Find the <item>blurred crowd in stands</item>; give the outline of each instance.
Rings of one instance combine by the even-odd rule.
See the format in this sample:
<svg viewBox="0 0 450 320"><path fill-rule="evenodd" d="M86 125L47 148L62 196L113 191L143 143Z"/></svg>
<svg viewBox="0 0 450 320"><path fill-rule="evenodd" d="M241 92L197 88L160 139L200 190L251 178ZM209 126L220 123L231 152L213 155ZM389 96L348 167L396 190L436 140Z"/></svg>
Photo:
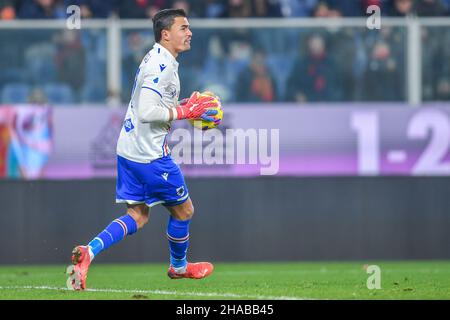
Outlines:
<svg viewBox="0 0 450 320"><path fill-rule="evenodd" d="M150 18L160 9L173 7L185 9L191 18L228 18L269 17L351 17L364 16L369 5L378 5L381 9L382 14L388 16L403 16L413 14L420 16L445 16L449 14L450 0L0 0L0 19L57 19L66 17L66 8L71 5L78 5L81 9L81 17L86 18L107 18L111 16L122 18Z"/></svg>
<svg viewBox="0 0 450 320"><path fill-rule="evenodd" d="M399 102L407 100L407 30L403 27L383 27L379 30L349 27L331 28L245 28L237 27L221 29L206 28L195 29L192 50L179 56L182 97L188 96L194 90L208 89L217 92L226 102L299 102L386 101ZM153 34L150 28L121 30L122 94L107 91L106 71L108 38L106 29L56 30L0 29L0 44L9 43L0 47L0 103L94 103L127 104L136 70L145 53L153 46ZM83 18L106 18L112 15L124 18L149 18L161 8L176 7L185 9L191 17L207 18L244 17L344 17L366 16L365 7L375 4L382 8L382 14L392 16L446 16L449 11L450 0L233 0L71 0L0 0L1 19L22 19L67 18L66 7L72 4L80 5ZM422 96L424 101L450 101L450 27L422 27Z"/></svg>

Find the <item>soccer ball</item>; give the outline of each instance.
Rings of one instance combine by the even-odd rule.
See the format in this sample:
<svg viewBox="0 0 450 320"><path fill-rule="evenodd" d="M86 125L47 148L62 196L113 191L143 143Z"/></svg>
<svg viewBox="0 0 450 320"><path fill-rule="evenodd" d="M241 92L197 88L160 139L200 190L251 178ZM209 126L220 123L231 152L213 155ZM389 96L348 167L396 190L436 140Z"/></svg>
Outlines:
<svg viewBox="0 0 450 320"><path fill-rule="evenodd" d="M211 92L207 91L200 94L202 95L206 95L215 97L216 101L219 103L219 107L209 108L210 109L217 110L218 112L216 115L212 116L214 119L214 121L205 121L201 119L192 119L188 121L194 126L194 127L202 130L206 130L210 129L215 128L219 125L223 117L223 112L220 101L220 98L218 97L214 94Z"/></svg>

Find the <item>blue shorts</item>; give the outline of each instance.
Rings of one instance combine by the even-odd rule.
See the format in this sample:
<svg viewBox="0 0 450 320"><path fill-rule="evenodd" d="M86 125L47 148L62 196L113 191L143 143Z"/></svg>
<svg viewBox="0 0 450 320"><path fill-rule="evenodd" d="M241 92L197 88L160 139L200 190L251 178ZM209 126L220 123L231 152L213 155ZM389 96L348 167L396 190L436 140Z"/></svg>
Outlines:
<svg viewBox="0 0 450 320"><path fill-rule="evenodd" d="M140 163L129 160L120 156L117 157L117 172L116 195L116 203L122 203L135 204L144 203L151 207L158 204L163 204L167 206L174 206L184 203L189 197L189 193L182 173L179 167L173 160L170 155L158 159L148 163Z"/></svg>

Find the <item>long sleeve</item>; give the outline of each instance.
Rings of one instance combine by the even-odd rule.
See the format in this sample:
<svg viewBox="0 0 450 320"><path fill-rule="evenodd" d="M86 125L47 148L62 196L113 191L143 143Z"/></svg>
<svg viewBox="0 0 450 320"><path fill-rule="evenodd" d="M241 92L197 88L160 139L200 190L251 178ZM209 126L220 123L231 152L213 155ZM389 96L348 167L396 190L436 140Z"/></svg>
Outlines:
<svg viewBox="0 0 450 320"><path fill-rule="evenodd" d="M170 114L168 109L160 105L160 98L159 94L150 89L144 88L140 91L138 106L138 117L139 121L144 123L153 122L165 122L169 121Z"/></svg>

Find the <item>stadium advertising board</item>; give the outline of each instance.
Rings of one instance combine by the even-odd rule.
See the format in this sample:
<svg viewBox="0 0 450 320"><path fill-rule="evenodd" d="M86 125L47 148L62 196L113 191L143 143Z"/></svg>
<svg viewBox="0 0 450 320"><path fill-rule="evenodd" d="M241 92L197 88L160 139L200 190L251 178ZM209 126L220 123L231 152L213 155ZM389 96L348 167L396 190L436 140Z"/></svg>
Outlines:
<svg viewBox="0 0 450 320"><path fill-rule="evenodd" d="M170 131L168 143L172 150L172 155L187 176L253 176L266 175L301 176L450 175L450 105L436 104L420 108L413 108L398 104L386 105L318 105L304 107L289 105L275 105L262 107L258 105L225 105L224 120L218 129L203 131L194 128L186 121L175 121ZM43 166L40 177L51 179L80 179L98 177L114 177L116 160L115 150L117 138L122 127L125 108L114 109L96 106L77 107L54 107L48 115L51 132L51 149L45 144L48 160ZM6 134L8 118L12 120L11 107L1 106L0 116L2 127L2 176L8 176L8 147L14 134ZM33 136L31 123L41 123L23 120L23 124L27 130L10 130L29 137ZM36 166L33 159L19 160L19 166ZM42 113L35 112L35 116L43 119ZM15 141L13 150L20 150ZM21 112L33 118L33 113ZM21 106L22 110L33 107ZM27 178L37 178L35 174Z"/></svg>

